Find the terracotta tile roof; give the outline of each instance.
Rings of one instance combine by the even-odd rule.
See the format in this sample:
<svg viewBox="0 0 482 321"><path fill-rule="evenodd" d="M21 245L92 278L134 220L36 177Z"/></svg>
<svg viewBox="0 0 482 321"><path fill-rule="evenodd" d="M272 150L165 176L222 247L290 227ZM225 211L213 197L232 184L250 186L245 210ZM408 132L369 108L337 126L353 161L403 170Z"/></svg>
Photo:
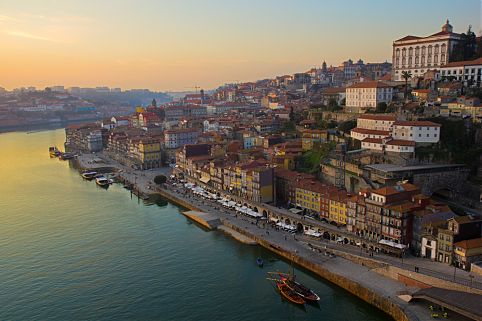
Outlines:
<svg viewBox="0 0 482 321"><path fill-rule="evenodd" d="M342 87L329 87L322 90L323 95L324 94L335 94L344 93L346 92L346 88Z"/></svg>
<svg viewBox="0 0 482 321"><path fill-rule="evenodd" d="M392 86L380 81L363 81L365 82L360 82L355 84L348 87L346 88L391 88Z"/></svg>
<svg viewBox="0 0 482 321"><path fill-rule="evenodd" d="M477 239L473 239L461 241L454 244L456 247L460 247L467 250L468 249L481 248L482 246L482 238L475 238Z"/></svg>
<svg viewBox="0 0 482 321"><path fill-rule="evenodd" d="M378 135L382 135L389 136L390 132L388 131L378 130L374 130L362 128L360 128L356 127L358 128L354 128L350 131L357 133L364 134Z"/></svg>
<svg viewBox="0 0 482 321"><path fill-rule="evenodd" d="M397 126L411 126L418 127L416 126L423 127L441 127L441 125L440 124L428 121L397 121L392 125Z"/></svg>
<svg viewBox="0 0 482 321"><path fill-rule="evenodd" d="M282 178L290 180L310 180L315 180L315 176L310 174L302 173L288 170L280 169L281 170L276 170L276 177Z"/></svg>
<svg viewBox="0 0 482 321"><path fill-rule="evenodd" d="M376 138L366 138L361 142L367 143L371 143L382 144L382 139Z"/></svg>
<svg viewBox="0 0 482 321"><path fill-rule="evenodd" d="M442 68L447 68L460 67L467 66L482 65L482 57L477 59L468 61L460 61L447 63L447 64L441 67Z"/></svg>
<svg viewBox="0 0 482 321"><path fill-rule="evenodd" d="M400 140L396 140L394 139L387 142L386 145L404 146L414 146L416 145L414 141Z"/></svg>
<svg viewBox="0 0 482 321"><path fill-rule="evenodd" d="M397 204L386 206L385 208L392 210L395 210L401 212L409 211L410 210L418 207L418 205L413 203L409 201L404 201L404 202Z"/></svg>
<svg viewBox="0 0 482 321"><path fill-rule="evenodd" d="M396 117L394 115L384 114L364 114L358 117L358 119L376 120L387 121L396 121Z"/></svg>
<svg viewBox="0 0 482 321"><path fill-rule="evenodd" d="M200 130L193 128L181 128L179 129L167 130L163 133L167 134L171 134L186 133L193 132L197 132Z"/></svg>
<svg viewBox="0 0 482 321"><path fill-rule="evenodd" d="M374 194L385 195L383 196L394 195L403 192L405 192L416 191L420 189L417 186L407 183L403 184L394 186L388 186L377 189L373 191Z"/></svg>

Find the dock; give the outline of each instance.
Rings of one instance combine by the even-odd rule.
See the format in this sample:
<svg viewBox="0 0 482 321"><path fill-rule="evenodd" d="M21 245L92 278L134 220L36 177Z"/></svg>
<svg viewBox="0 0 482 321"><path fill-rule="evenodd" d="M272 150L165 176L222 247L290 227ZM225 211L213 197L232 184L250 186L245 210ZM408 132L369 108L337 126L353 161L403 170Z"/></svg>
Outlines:
<svg viewBox="0 0 482 321"><path fill-rule="evenodd" d="M183 211L182 214L201 225L210 230L213 230L218 228L222 223L219 217L213 214L197 211Z"/></svg>
<svg viewBox="0 0 482 321"><path fill-rule="evenodd" d="M251 238L236 231L225 225L218 226L218 230L220 230L229 235L234 239L244 244L249 245L257 245L258 243L254 240Z"/></svg>

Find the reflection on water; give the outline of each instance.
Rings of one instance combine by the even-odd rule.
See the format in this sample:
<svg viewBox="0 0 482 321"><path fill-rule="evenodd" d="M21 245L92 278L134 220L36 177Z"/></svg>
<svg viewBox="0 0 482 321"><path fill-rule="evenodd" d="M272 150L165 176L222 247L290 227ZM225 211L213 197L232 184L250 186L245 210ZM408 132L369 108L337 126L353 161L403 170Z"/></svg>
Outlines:
<svg viewBox="0 0 482 321"><path fill-rule="evenodd" d="M139 201L118 183L106 189L99 188L93 181L83 180L69 162L49 158L48 146L62 146L64 135L62 129L29 134L13 133L0 135L0 255L0 320L279 320L387 320L386 316L370 306L341 290L316 278L310 274L298 271L298 278L313 288L321 297L319 307L308 305L302 310L283 300L266 279L266 271L287 271L288 264L262 248L240 244L221 233L204 231L179 214L179 209L160 198L148 204ZM259 268L254 261L260 255L265 261L265 268Z"/></svg>

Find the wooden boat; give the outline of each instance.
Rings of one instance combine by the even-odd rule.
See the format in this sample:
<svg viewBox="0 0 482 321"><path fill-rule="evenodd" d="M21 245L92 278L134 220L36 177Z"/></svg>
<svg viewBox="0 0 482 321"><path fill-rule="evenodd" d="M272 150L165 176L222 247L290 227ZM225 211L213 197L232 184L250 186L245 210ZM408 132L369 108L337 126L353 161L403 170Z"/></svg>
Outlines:
<svg viewBox="0 0 482 321"><path fill-rule="evenodd" d="M294 273L271 272L267 274L276 275L279 277L280 282L284 283L304 299L307 301L314 302L321 300L319 297L314 291L300 283L295 280Z"/></svg>
<svg viewBox="0 0 482 321"><path fill-rule="evenodd" d="M283 276L281 276L281 280L291 289L294 291L303 298L308 301L313 301L311 302L319 301L320 299L318 295L310 289L302 284L294 280L294 278Z"/></svg>
<svg viewBox="0 0 482 321"><path fill-rule="evenodd" d="M90 180L94 179L97 174L97 172L93 171L87 171L85 172L84 172L80 175L85 179Z"/></svg>
<svg viewBox="0 0 482 321"><path fill-rule="evenodd" d="M51 146L53 147L49 147L49 151L50 157L57 157L61 155L61 153L56 146Z"/></svg>
<svg viewBox="0 0 482 321"><path fill-rule="evenodd" d="M283 282L277 282L276 285L280 293L284 298L293 303L301 305L305 304L305 300L285 283Z"/></svg>
<svg viewBox="0 0 482 321"><path fill-rule="evenodd" d="M110 183L108 179L102 176L103 177L100 177L96 178L96 184L101 187L108 187Z"/></svg>

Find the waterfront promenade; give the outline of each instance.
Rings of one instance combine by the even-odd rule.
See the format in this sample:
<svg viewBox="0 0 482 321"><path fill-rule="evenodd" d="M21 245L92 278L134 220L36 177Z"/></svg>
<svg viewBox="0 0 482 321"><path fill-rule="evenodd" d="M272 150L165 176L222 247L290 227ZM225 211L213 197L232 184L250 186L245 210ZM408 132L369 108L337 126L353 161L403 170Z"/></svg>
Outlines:
<svg viewBox="0 0 482 321"><path fill-rule="evenodd" d="M119 177L135 184L135 188L142 194L146 195L160 191L164 194L168 193L193 209L215 214L227 224L242 230L245 236L250 235L274 245L286 253L293 253L298 257L317 265L329 272L351 280L363 287L393 302L403 310L410 320L427 320L431 319L426 303L407 303L397 297L402 292L413 292L416 288L408 288L398 281L382 276L371 267L364 266L347 259L338 256L332 257L314 250L312 246L324 248L330 252L338 251L350 253L354 255L363 255L363 253L355 247L338 244L329 241L317 240L298 235L294 236L286 232L278 230L263 222L254 220L245 216L236 214L233 210L220 208L219 204L193 196L188 190L181 187L176 187L166 184L165 189L160 189L152 183L154 178L158 174L170 175L170 168L164 168L146 171L139 171L128 168L102 155L81 155L78 159L81 168L117 168ZM383 261L389 257L378 253L373 259ZM453 314L448 320L467 320L460 316Z"/></svg>
<svg viewBox="0 0 482 321"><path fill-rule="evenodd" d="M426 302L407 303L397 296L401 293L412 293L418 289L414 287L408 287L397 281L381 275L375 271L374 265L370 266L362 265L336 255L326 255L324 251L317 251L313 248L316 242L303 236L293 235L263 222L238 214L231 210L218 207L214 202L196 197L187 190L181 187L175 187L168 185L166 189L162 190L162 194L172 194L173 198L179 199L182 203L191 204L194 208L211 213L215 212L228 225L232 225L244 231L246 235L251 235L258 239L262 240L271 245L268 249L273 246L283 253L290 253L319 267L328 272L354 282L362 288L367 289L393 302L403 311L410 320L432 320L431 314ZM469 320L463 316L452 313L446 320ZM326 248L328 253L333 253L330 243Z"/></svg>

